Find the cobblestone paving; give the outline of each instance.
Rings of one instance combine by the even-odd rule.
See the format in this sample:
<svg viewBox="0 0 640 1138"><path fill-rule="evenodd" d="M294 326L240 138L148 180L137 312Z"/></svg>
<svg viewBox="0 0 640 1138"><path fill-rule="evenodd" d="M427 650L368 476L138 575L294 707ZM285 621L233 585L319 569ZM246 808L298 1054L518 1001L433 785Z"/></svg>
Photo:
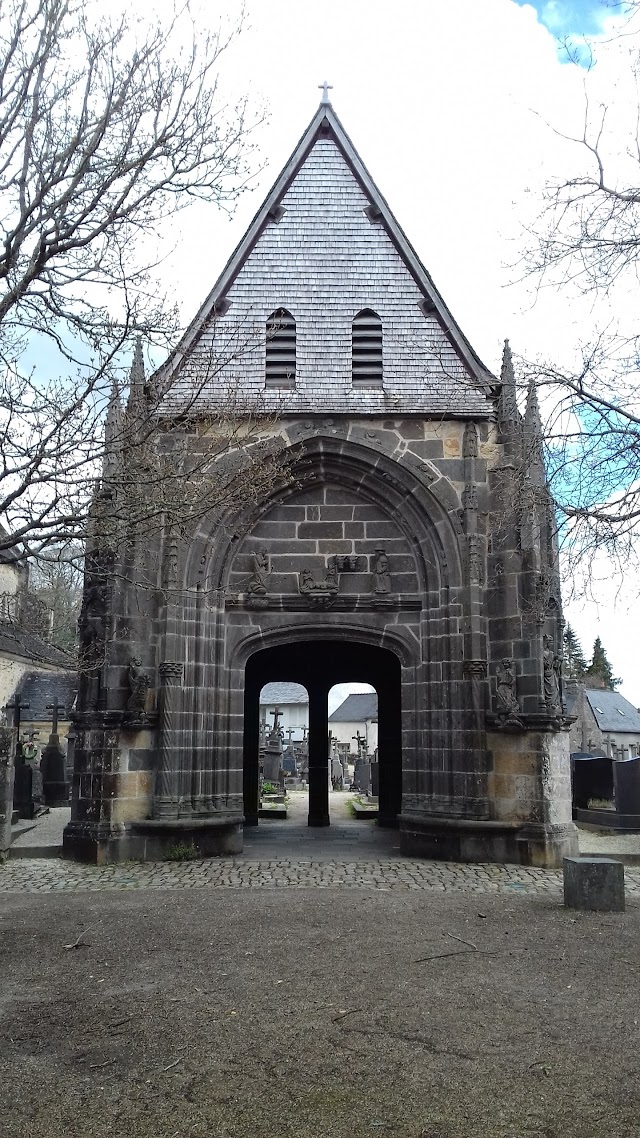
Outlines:
<svg viewBox="0 0 640 1138"><path fill-rule="evenodd" d="M253 860L243 857L201 860L178 863L131 863L101 867L87 866L61 859L23 859L0 866L0 892L52 892L126 890L145 888L269 888L342 887L352 889L447 891L512 894L554 894L562 888L561 871L548 871L508 865L479 864L475 865L402 859L354 861L308 860ZM625 877L628 896L640 896L640 870L626 869Z"/></svg>

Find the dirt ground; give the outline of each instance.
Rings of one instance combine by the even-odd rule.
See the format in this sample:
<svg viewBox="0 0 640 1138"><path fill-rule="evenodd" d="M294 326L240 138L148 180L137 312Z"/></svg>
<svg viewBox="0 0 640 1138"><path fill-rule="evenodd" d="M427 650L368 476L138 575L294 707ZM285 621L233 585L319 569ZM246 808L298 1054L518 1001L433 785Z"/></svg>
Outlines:
<svg viewBox="0 0 640 1138"><path fill-rule="evenodd" d="M578 914L563 910L555 898L328 889L211 889L3 896L0 902L0 1132L4 1138L106 1138L118 1132L130 1138L295 1138L579 1138L640 1134L639 1025L640 907L636 904L624 914Z"/></svg>

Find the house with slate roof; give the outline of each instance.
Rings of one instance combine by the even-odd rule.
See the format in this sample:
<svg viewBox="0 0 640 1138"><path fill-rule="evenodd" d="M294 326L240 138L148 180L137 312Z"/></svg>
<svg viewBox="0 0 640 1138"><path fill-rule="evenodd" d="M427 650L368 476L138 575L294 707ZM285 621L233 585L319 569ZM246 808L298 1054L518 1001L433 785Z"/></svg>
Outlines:
<svg viewBox="0 0 640 1138"><path fill-rule="evenodd" d="M366 749L372 755L378 746L378 698L375 692L365 693L351 693L330 716L328 721L332 736L338 743L348 747L350 753L358 754L357 735L366 740Z"/></svg>
<svg viewBox="0 0 640 1138"><path fill-rule="evenodd" d="M30 671L21 678L18 689L23 705L28 707L23 714L21 723L23 735L37 733L36 742L41 749L46 745L53 726L51 705L57 700L58 708L58 734L61 741L66 739L71 724L70 717L76 698L78 687L78 679L76 671L52 672L41 673Z"/></svg>
<svg viewBox="0 0 640 1138"><path fill-rule="evenodd" d="M623 759L640 755L640 710L617 692L601 689L589 689L580 684L570 685L567 701L569 713L577 718L570 728L571 752L605 754L612 758Z"/></svg>
<svg viewBox="0 0 640 1138"><path fill-rule="evenodd" d="M284 742L300 742L305 738L308 725L308 695L306 689L299 684L271 682L265 685L260 692L259 703L260 722L266 724L267 730L273 726L275 707L280 709L279 724L284 733ZM290 737L288 733L289 729L293 732Z"/></svg>
<svg viewBox="0 0 640 1138"><path fill-rule="evenodd" d="M0 707L4 707L18 689L23 677L29 672L53 677L62 670L66 673L75 672L75 662L65 653L48 642L49 613L41 600L29 592L29 568L24 558L16 555L16 548L0 551Z"/></svg>

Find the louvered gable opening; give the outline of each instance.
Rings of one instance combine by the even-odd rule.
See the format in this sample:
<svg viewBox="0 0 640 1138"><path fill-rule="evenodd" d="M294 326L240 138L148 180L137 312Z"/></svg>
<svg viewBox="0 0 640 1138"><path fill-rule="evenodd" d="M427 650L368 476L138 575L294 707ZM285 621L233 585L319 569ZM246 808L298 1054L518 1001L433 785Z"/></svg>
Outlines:
<svg viewBox="0 0 640 1138"><path fill-rule="evenodd" d="M281 387L293 387L295 383L296 361L296 326L294 318L288 310L281 307L268 318L266 325L266 386Z"/></svg>
<svg viewBox="0 0 640 1138"><path fill-rule="evenodd" d="M382 330L382 322L376 313L368 309L358 313L354 319L352 327L352 375L353 385L361 387L382 386L383 381Z"/></svg>

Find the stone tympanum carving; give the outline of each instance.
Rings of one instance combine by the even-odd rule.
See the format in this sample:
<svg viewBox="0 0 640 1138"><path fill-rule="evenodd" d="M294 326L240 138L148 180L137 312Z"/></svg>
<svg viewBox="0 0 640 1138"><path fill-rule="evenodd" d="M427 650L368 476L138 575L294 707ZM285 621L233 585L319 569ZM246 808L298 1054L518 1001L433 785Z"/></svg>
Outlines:
<svg viewBox="0 0 640 1138"><path fill-rule="evenodd" d="M324 571L322 577L317 576L311 569L303 569L299 574L299 590L301 594L337 593L339 581L337 568L334 560Z"/></svg>
<svg viewBox="0 0 640 1138"><path fill-rule="evenodd" d="M391 581L389 561L384 548L382 547L376 547L375 554L374 571L374 589L375 593L380 594L389 593L391 590Z"/></svg>
<svg viewBox="0 0 640 1138"><path fill-rule="evenodd" d="M262 596L266 594L268 578L271 572L269 555L266 549L257 550L253 555L253 574L248 585L248 592L257 596Z"/></svg>

